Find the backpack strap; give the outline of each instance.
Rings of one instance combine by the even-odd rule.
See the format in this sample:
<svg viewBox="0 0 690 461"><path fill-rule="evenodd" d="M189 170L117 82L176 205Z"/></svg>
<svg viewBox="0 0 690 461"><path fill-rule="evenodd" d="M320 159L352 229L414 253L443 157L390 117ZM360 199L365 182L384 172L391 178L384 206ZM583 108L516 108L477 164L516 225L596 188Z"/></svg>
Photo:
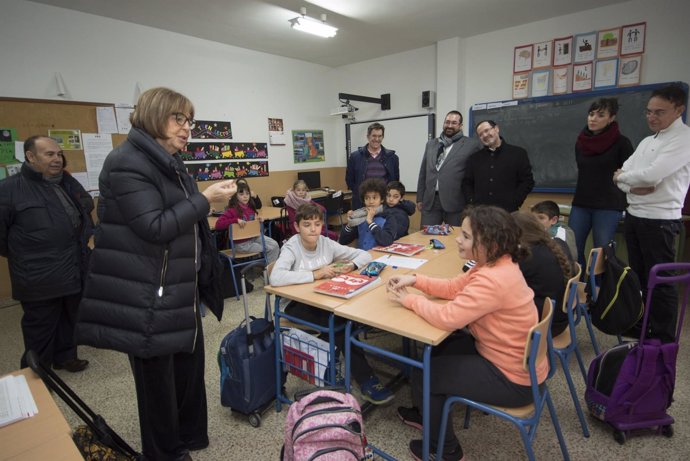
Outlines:
<svg viewBox="0 0 690 461"><path fill-rule="evenodd" d="M656 365L660 352L661 347L657 344L638 344L637 362L635 366L635 373L628 377L629 389L619 397L621 402L624 406L634 406L659 384L660 378L656 372Z"/></svg>

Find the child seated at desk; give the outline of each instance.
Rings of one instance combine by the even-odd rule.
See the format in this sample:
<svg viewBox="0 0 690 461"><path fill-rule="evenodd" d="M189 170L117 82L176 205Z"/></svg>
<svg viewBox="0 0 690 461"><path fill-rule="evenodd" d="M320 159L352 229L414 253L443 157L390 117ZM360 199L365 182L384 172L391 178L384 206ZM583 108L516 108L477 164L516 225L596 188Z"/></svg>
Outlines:
<svg viewBox="0 0 690 461"><path fill-rule="evenodd" d="M552 238L560 239L566 243L570 254L572 258L577 258L577 253L576 240L573 230L567 226L560 223L560 208L555 202L548 200L537 203L532 206L530 210L536 217Z"/></svg>
<svg viewBox="0 0 690 461"><path fill-rule="evenodd" d="M529 373L523 369L523 358L528 332L538 321L533 291L528 287L517 263L526 253L519 246L520 231L514 220L505 210L491 206L476 206L465 210L457 241L460 258L476 260L476 265L467 272L450 279L434 278L422 275L395 275L388 283L389 299L410 309L435 327L454 333L432 351L430 374L431 378L430 399L430 432L432 453L436 448L444 403L448 395L458 395L497 406L518 407L532 403ZM398 416L406 424L421 430L422 378L421 370L413 369L411 379L412 397L415 408L398 407ZM463 451L454 432L450 413L442 455L444 460L464 460ZM415 459L422 459L422 440L411 440L409 448ZM423 295L407 292L408 285L437 298L449 300L447 304L438 303ZM540 383L546 379L549 364L545 361L537 368L537 378Z"/></svg>
<svg viewBox="0 0 690 461"><path fill-rule="evenodd" d="M386 198L384 207L384 211L388 215L394 214L398 222L399 230L404 232L396 237L399 238L408 235L409 231L409 217L415 213L416 208L416 204L409 200L404 199L405 191L405 186L399 181L390 181L386 186Z"/></svg>
<svg viewBox="0 0 690 461"><path fill-rule="evenodd" d="M342 244L347 244L357 239L359 249L368 250L378 245L383 246L391 245L394 241L407 233L408 226L398 221L397 212L384 209L383 205L386 195L386 184L381 178L368 178L361 183L359 191L361 199L366 206L348 213L348 222L343 228L338 241Z"/></svg>
<svg viewBox="0 0 690 461"><path fill-rule="evenodd" d="M246 222L256 219L262 220L257 211L251 204L251 192L246 182L241 183L237 183L237 191L230 199L228 208L225 211L218 219L215 226L215 230L224 230L236 223L242 228L246 225ZM261 237L258 236L253 238L247 239L234 240L236 251L249 253L258 252L262 252ZM280 252L279 246L277 242L268 236L264 236L264 241L266 249L267 261L269 263L277 260Z"/></svg>
<svg viewBox="0 0 690 461"><path fill-rule="evenodd" d="M313 204L319 207L322 213L326 212L325 208L311 199L308 187L304 180L296 180L293 185L292 188L287 191L284 202L288 218L288 237L293 235L297 232L296 219L296 211L298 207L304 204ZM322 235L323 235L333 240L338 240L338 235L336 232L327 230L325 225L322 228Z"/></svg>
<svg viewBox="0 0 690 461"><path fill-rule="evenodd" d="M258 194L250 189L250 201L249 199L250 206L256 210L262 209L262 202ZM245 178L241 178L236 180L237 185L244 183L249 188L248 182Z"/></svg>
<svg viewBox="0 0 690 461"><path fill-rule="evenodd" d="M286 242L270 275L270 284L274 286L282 286L295 284L310 283L316 280L332 278L341 273L346 273L366 266L373 258L367 252L340 244L323 236L321 232L323 224L323 215L320 208L314 204L305 204L298 207L296 215L296 229L298 233ZM367 361L362 349L354 346L351 350L351 371L353 379L359 384L362 397L373 404L385 404L393 398L392 392L383 386ZM321 326L328 326L330 312L296 301L291 301L284 308L287 314ZM344 351L344 330L340 330L334 337L337 351ZM342 319L335 318L336 327L341 326L346 322Z"/></svg>
<svg viewBox="0 0 690 461"><path fill-rule="evenodd" d="M554 310L551 328L552 336L556 337L565 330L568 325L568 316L560 307L565 293L567 280L573 275L573 262L566 243L559 239L551 238L542 225L532 213L515 212L511 213L521 231L520 245L529 251L530 255L519 262L519 266L528 285L534 292L534 301L536 306L542 306L546 297L556 300L556 306ZM542 308L538 307L538 314Z"/></svg>

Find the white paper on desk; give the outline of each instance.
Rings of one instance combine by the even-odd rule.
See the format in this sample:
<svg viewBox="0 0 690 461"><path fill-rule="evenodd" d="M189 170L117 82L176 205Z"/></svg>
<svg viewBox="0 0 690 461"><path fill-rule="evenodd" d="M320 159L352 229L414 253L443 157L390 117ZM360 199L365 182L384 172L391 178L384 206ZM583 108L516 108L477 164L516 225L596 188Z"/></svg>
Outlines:
<svg viewBox="0 0 690 461"><path fill-rule="evenodd" d="M38 410L25 377L23 375L15 376L10 375L0 379L0 427L10 424L17 421L31 417L38 413Z"/></svg>
<svg viewBox="0 0 690 461"><path fill-rule="evenodd" d="M399 267L413 269L417 269L429 260L425 259L400 256L392 255L388 256L382 256L374 261L385 263L386 265Z"/></svg>
<svg viewBox="0 0 690 461"><path fill-rule="evenodd" d="M118 133L118 128L116 119L113 107L107 106L103 107L97 107L96 111L98 130L99 134L107 134Z"/></svg>

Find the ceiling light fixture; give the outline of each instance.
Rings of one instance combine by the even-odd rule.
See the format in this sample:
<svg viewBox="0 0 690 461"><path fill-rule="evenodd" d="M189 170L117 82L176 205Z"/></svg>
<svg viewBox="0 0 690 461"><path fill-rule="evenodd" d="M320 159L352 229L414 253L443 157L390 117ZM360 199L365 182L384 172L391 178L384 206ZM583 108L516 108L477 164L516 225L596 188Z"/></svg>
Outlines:
<svg viewBox="0 0 690 461"><path fill-rule="evenodd" d="M328 15L324 14L321 15L321 21L307 17L305 7L301 7L300 10L301 17L297 17L290 20L289 21L292 28L304 32L326 38L334 37L338 29L325 23Z"/></svg>

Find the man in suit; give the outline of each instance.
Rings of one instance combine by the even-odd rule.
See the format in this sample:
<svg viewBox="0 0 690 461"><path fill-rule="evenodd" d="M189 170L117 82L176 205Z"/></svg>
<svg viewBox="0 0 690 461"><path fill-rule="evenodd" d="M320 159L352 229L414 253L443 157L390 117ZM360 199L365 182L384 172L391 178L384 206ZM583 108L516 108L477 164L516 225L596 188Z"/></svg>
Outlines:
<svg viewBox="0 0 690 461"><path fill-rule="evenodd" d="M462 131L463 118L460 112L454 110L447 114L444 122L442 135L427 142L420 170L417 189L417 206L421 213L421 225L428 225L445 223L455 226L460 226L460 216L465 204L465 200L462 194L461 185L464 174L466 161L473 154L483 148L477 139L465 137Z"/></svg>

